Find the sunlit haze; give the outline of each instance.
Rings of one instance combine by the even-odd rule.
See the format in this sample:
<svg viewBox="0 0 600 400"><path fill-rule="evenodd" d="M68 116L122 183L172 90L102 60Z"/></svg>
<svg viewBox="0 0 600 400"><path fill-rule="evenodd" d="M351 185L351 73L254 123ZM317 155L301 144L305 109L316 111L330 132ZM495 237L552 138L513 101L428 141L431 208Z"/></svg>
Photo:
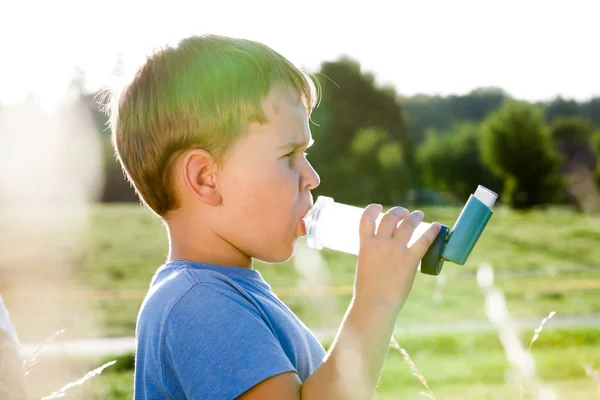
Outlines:
<svg viewBox="0 0 600 400"><path fill-rule="evenodd" d="M60 0L51 2L11 1L0 13L0 36L2 43L2 62L0 66L0 102L9 103L23 99L28 92L34 92L43 104L50 104L60 97L76 66L84 70L87 90L94 91L111 82L111 75L120 54L128 67L135 65L152 46L175 42L190 34L214 33L257 40L266 43L303 68L316 72L321 62L335 59L344 54L358 60L365 71L373 72L379 84L392 84L401 95L428 94L462 94L481 86L499 86L515 97L530 100L548 100L557 96L585 100L600 93L600 57L597 51L597 16L600 10L600 3L592 1L551 2L535 1L419 1L338 1L308 0L297 2L267 1L186 1L174 0L166 2L124 1L80 2Z"/></svg>

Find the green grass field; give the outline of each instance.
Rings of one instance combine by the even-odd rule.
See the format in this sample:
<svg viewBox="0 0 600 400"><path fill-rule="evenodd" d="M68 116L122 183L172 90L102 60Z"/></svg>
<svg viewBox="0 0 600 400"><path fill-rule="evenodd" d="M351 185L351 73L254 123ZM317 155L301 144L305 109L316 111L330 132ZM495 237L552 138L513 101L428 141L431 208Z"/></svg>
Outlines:
<svg viewBox="0 0 600 400"><path fill-rule="evenodd" d="M497 269L508 270L554 266L558 267L579 266L600 266L600 253L597 248L600 238L600 217L587 217L568 210L557 209L521 213L499 208L492 217L487 227L465 266L446 265L445 272L472 272L482 262L489 262ZM146 289L152 272L165 260L168 248L164 229L157 218L139 206L129 205L104 205L93 208L88 247L81 276L84 282L94 288L131 288ZM292 262L268 266L257 261L256 267L273 287L293 286L301 275L291 266ZM324 255L331 269L333 284L352 284L355 257L338 253L324 251ZM451 226L460 213L460 208L425 208L426 221L437 221Z"/></svg>
<svg viewBox="0 0 600 400"><path fill-rule="evenodd" d="M593 313L600 312L600 268L593 268L600 266L600 218L585 217L572 211L557 209L522 214L500 208L495 213L465 266L446 263L443 272L447 278L443 287L441 301L436 302L433 296L437 282L435 277L419 274L408 302L399 318L398 323L423 323L484 318L483 307L472 307L483 300L475 279L476 268L483 262L491 263L498 275L497 283L506 293L509 310L516 317L543 317L553 310L559 315ZM94 207L84 261L80 276L84 288L90 290L88 300L97 310L104 328L95 333L100 336L121 336L134 334L136 315L153 273L166 258L167 242L164 229L158 220L147 211L133 205L106 205ZM331 251L317 251L306 249L305 242L301 239L298 253L324 258L324 266L316 277L306 274L314 269L302 265L298 256L283 264L268 264L256 262L255 267L272 287L275 293L310 327L337 327L349 303L354 277L356 257ZM459 208L425 208L426 220L442 222L451 226L460 212ZM75 337L81 337L74 326L71 333ZM106 293L106 289L117 290L116 294ZM334 287L328 290L318 290L323 287Z"/></svg>
<svg viewBox="0 0 600 400"><path fill-rule="evenodd" d="M600 217L587 217L565 209L553 209L523 213L498 208L465 267L447 263L444 268L445 282L441 290L435 287L442 282L437 278L419 274L408 302L398 317L398 326L465 320L485 320L483 296L476 282L475 271L482 262L490 263L497 274L496 283L505 292L508 310L515 318L528 317L540 320L553 310L560 316L600 313ZM105 205L94 207L78 277L81 289L76 301L88 303L101 327L93 331L73 323L62 338L77 338L95 336L129 336L134 334L136 315L153 273L163 262L167 253L167 242L163 226L149 212L134 205ZM467 334L444 334L397 337L400 344L407 349L426 378L437 399L495 399L518 398L518 391L505 383L506 358L494 331ZM337 328L350 301L356 257L329 251L318 252L307 249L302 240L297 255L288 262L275 265L258 262L254 265L278 295L309 327ZM600 368L600 327L572 329L545 329L533 348L540 376L564 398L600 398L600 394L593 380L586 376L582 365L588 361ZM131 399L133 357L126 354L114 365L72 394L83 393L99 399ZM418 398L423 388L397 353L390 349L378 392L378 399ZM452 225L460 212L459 208L424 208L426 219ZM89 370L99 366L103 360L79 361L89 363ZM523 342L527 344L533 334L531 330L523 333ZM319 269L312 268L315 258L322 257ZM41 394L58 388L39 388ZM314 261L307 265L306 256Z"/></svg>
<svg viewBox="0 0 600 400"><path fill-rule="evenodd" d="M470 334L445 334L397 337L398 341L409 353L437 399L519 399L518 386L508 385L505 380L508 364L500 342L493 332ZM600 397L600 393L593 379L587 377L582 365L589 363L600 366L600 328L544 330L532 348L532 354L536 360L538 376L563 399L591 399ZM116 364L106 369L104 373L71 392L72 398L111 399L123 400L132 398L132 380L134 361L132 353L120 356L94 360L73 359L71 363L84 363L87 368L92 369L110 360L117 360ZM376 398L380 400L424 398L418 394L425 389L413 375L400 354L390 348L380 381ZM522 334L522 343L529 343L533 332L527 331ZM36 396L46 394L56 388L37 388ZM39 368L51 368L53 363L49 362ZM535 398L526 394L525 399Z"/></svg>

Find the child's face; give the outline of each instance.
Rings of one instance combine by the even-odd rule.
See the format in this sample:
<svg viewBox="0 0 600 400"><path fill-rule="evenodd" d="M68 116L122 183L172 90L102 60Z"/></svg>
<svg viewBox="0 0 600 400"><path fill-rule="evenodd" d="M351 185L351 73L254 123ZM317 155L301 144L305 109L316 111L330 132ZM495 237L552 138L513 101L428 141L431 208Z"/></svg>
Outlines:
<svg viewBox="0 0 600 400"><path fill-rule="evenodd" d="M303 153L312 141L305 107L294 92L281 89L273 89L263 101L263 109L267 118L267 124L251 123L247 134L237 144L219 175L219 185L223 203L213 221L218 234L248 256L269 262L283 262L292 256L298 238L306 234L302 218L314 203L310 191L320 184L319 177ZM300 145L295 147L289 143Z"/></svg>

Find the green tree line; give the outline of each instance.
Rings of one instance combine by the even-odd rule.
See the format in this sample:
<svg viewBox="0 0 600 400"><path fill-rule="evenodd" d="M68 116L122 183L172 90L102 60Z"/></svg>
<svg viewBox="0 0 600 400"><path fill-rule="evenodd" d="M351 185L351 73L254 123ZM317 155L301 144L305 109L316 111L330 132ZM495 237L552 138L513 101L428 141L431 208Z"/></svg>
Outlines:
<svg viewBox="0 0 600 400"><path fill-rule="evenodd" d="M362 70L358 62L346 56L334 61L324 62L314 74L322 89L321 101L311 117L311 129L316 142L307 156L320 175L322 183L314 195L328 195L341 202L360 204L379 202L386 204L421 204L431 202L464 202L480 183L501 194L500 201L512 207L522 209L558 203L578 203L570 188L571 181L590 175L597 185L600 180L600 170L597 160L600 154L600 96L585 102L557 98L549 102L532 103L516 99L499 88L480 88L464 95L439 96L421 95L407 97L398 95L395 88L378 85L373 74ZM107 140L110 133L106 125L106 116L99 112L95 93L84 97L96 114L98 123L105 138L106 169L107 177L103 201L136 201L132 189L125 181Z"/></svg>

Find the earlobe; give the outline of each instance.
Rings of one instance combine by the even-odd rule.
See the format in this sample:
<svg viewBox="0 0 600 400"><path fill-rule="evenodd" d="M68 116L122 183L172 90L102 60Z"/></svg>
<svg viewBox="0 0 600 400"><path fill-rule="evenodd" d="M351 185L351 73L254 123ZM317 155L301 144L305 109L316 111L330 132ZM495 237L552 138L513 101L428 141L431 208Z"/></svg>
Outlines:
<svg viewBox="0 0 600 400"><path fill-rule="evenodd" d="M222 202L222 197L219 190L217 182L217 166L214 157L206 151L201 149L194 149L185 155L184 164L184 170L186 186L196 200L200 201L213 206L219 206Z"/></svg>

